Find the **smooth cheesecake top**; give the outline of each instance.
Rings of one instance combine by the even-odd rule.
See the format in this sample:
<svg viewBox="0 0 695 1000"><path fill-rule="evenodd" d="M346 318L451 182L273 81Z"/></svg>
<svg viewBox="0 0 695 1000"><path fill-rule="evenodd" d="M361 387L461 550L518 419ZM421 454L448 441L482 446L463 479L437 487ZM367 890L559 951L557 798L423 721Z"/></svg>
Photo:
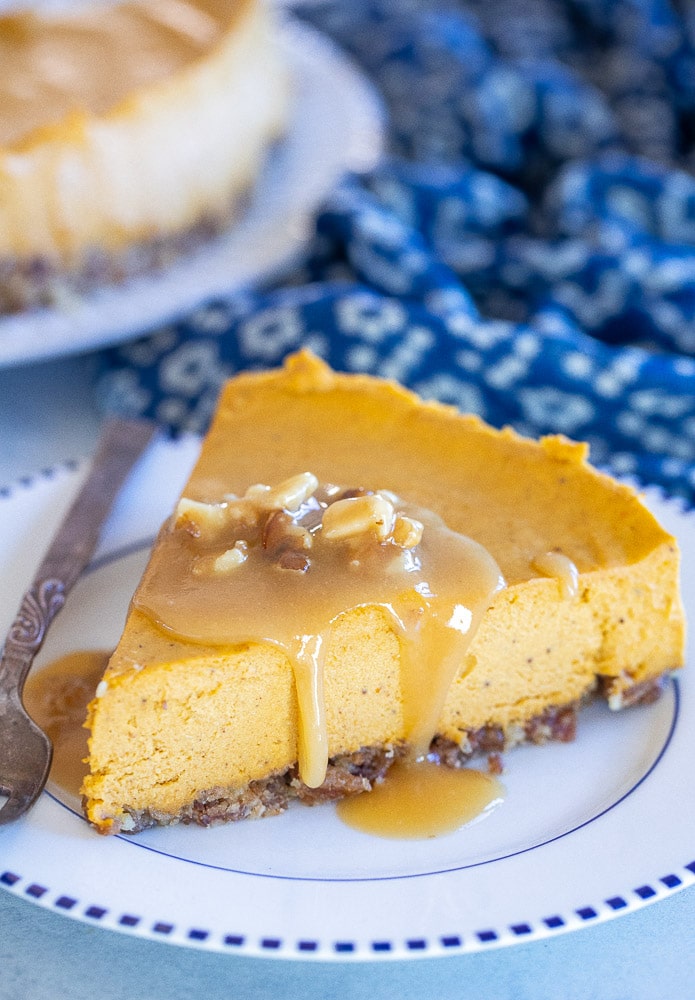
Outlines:
<svg viewBox="0 0 695 1000"><path fill-rule="evenodd" d="M638 562L659 546L672 540L632 489L598 472L587 463L588 447L556 435L532 442L509 429L495 430L475 416L463 416L453 407L423 400L397 384L368 376L336 373L307 351L289 357L284 368L268 372L241 374L227 384L202 453L186 489L186 496L213 502L226 492L242 494L251 482L277 482L307 467L322 481L393 491L406 501L438 513L450 529L474 539L494 556L509 586L540 576L534 564L546 552L564 553L581 573Z"/></svg>
<svg viewBox="0 0 695 1000"><path fill-rule="evenodd" d="M210 52L251 0L131 0L123 3L94 3L43 11L22 10L0 17L0 147L17 147L41 130L58 125L75 114L103 115L143 88L154 86Z"/></svg>

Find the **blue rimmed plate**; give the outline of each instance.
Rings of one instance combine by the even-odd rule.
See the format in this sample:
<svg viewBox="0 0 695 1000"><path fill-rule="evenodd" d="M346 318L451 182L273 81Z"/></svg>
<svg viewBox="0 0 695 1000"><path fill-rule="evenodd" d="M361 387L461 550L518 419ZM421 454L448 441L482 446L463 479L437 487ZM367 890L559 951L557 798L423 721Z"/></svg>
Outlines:
<svg viewBox="0 0 695 1000"><path fill-rule="evenodd" d="M99 838L83 820L77 803L52 786L25 820L0 831L0 887L78 921L178 944L236 954L304 959L372 959L455 954L556 935L630 912L695 882L695 805L691 765L695 748L695 690L686 671L656 704L614 715L597 703L582 713L576 742L520 749L507 756L506 802L483 820L447 837L421 842L382 841L343 827L331 806L292 809L280 817L207 830L184 827L148 831L134 837ZM198 441L190 439L153 447L120 500L98 554L53 627L36 669L63 653L83 648L109 648L117 640L132 591L147 558L148 544L176 496L197 453ZM3 530L0 542L0 629L4 631L39 558L79 482L82 470L61 468L9 489L0 499ZM692 551L694 522L675 505L650 494L648 501L662 521L680 538L684 552ZM695 572L686 559L683 582L686 608L693 614Z"/></svg>

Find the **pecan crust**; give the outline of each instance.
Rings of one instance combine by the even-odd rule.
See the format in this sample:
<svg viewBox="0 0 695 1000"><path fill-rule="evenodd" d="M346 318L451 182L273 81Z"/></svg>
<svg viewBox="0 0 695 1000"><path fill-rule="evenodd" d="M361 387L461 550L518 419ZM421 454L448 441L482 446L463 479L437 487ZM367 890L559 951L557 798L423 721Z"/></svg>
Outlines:
<svg viewBox="0 0 695 1000"><path fill-rule="evenodd" d="M194 800L175 815L154 809L135 810L125 806L126 822L120 822L116 819L108 829L100 832L116 833L121 832L135 833L153 826L165 826L179 823L200 825L206 827L228 822L277 815L285 811L293 800L298 800L307 805L314 805L369 790L374 783L383 779L388 769L394 761L405 754L405 745L387 745L363 748L353 753L335 757L329 763L325 781L319 788L311 789L299 780L296 764L280 774L274 774L263 780L253 781L243 789L216 787L199 792Z"/></svg>
<svg viewBox="0 0 695 1000"><path fill-rule="evenodd" d="M216 787L199 792L194 801L174 815L154 809L135 810L125 805L126 823L114 820L110 826L100 832L116 833L121 832L136 833L155 825L196 824L205 827L246 819L253 819L281 814L296 800L306 805L316 805L370 790L372 785L383 780L390 766L408 753L404 743L359 748L356 752L333 757L329 762L325 782L318 788L309 788L300 781L296 764L284 771L251 783L243 789ZM429 758L447 767L462 768L473 758L487 755L489 772L499 774L503 769L502 754L520 744L528 743L540 745L549 742L572 742L576 736L579 711L590 697L559 707L550 707L523 724L510 726L507 731L498 726L485 726L464 732L460 743L437 735L430 745ZM634 699L626 700L625 705L652 703L664 690L665 678L657 678L634 687Z"/></svg>

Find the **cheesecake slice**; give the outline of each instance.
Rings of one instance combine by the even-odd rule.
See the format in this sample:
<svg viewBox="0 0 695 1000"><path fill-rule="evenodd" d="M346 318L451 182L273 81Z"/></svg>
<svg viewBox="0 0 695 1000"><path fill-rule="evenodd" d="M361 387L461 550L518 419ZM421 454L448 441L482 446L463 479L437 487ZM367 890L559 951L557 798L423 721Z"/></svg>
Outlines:
<svg viewBox="0 0 695 1000"><path fill-rule="evenodd" d="M557 436L531 441L371 376L338 374L308 352L289 356L282 370L243 374L227 383L195 468L170 519L164 523L128 613L125 629L89 709L89 773L83 787L86 815L99 832L136 831L153 824L226 821L281 812L293 798L312 803L368 790L400 756L417 752L457 766L474 754L501 751L524 741L573 738L577 708L598 695L614 710L656 696L669 671L682 665L684 638L677 545L631 490L590 467L585 446Z"/></svg>
<svg viewBox="0 0 695 1000"><path fill-rule="evenodd" d="M283 131L288 111L288 76L271 7L261 0L118 0L110 4L82 2L7 12L0 19L0 312L62 302L68 293L77 293L163 265L228 226L254 181L268 149Z"/></svg>

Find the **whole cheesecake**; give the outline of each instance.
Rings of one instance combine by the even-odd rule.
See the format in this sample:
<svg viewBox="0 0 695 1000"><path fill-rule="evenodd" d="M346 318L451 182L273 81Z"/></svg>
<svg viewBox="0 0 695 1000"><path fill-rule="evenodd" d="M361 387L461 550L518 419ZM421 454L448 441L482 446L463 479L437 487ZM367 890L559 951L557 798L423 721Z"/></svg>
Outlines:
<svg viewBox="0 0 695 1000"><path fill-rule="evenodd" d="M269 146L283 131L288 105L288 80L270 7L259 0L127 0L118 3L97 1L35 11L21 10L0 18L0 311L16 310L43 303L62 304L67 296L165 264L227 226L256 178Z"/></svg>
<svg viewBox="0 0 695 1000"><path fill-rule="evenodd" d="M614 710L655 696L668 672L683 663L684 621L679 592L679 555L675 541L655 520L634 491L591 468L585 446L557 436L533 442L373 377L336 373L308 352L290 356L281 370L240 375L226 385L196 466L171 518L163 526L128 613L125 629L89 709L89 772L83 787L86 814L99 832L110 833L184 821L204 824L277 813L295 798L312 803L370 789L398 757L413 750L457 766L475 753L505 750L521 742L573 738L577 709L591 697L603 697Z"/></svg>

